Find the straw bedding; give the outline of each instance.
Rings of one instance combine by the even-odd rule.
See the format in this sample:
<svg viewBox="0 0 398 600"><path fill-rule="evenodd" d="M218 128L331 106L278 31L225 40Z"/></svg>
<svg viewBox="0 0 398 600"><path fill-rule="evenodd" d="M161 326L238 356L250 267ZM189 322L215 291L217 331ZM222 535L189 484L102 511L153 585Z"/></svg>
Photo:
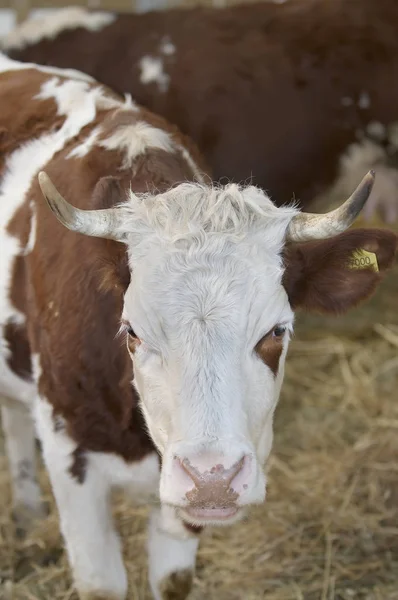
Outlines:
<svg viewBox="0 0 398 600"><path fill-rule="evenodd" d="M266 503L252 512L248 520L229 529L209 531L204 535L199 554L193 600L398 600L398 320L395 316L398 281L398 266L375 299L364 307L337 321L312 318L301 319L287 362L285 383L275 422L275 444L269 471L268 497ZM47 498L51 505L51 515L23 542L15 542L10 517L9 484L5 458L0 447L0 597L9 600L75 600L66 558L59 534L57 516L44 470L41 475ZM150 599L146 578L146 507L131 507L120 497L115 504L115 516L124 541L126 564L129 571L131 600Z"/></svg>

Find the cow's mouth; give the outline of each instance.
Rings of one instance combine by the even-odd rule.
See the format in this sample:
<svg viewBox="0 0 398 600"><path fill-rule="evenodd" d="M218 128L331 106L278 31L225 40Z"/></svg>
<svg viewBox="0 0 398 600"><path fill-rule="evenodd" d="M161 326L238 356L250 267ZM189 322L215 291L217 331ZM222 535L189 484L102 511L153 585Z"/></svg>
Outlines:
<svg viewBox="0 0 398 600"><path fill-rule="evenodd" d="M185 507L182 511L190 521L200 522L205 521L205 522L218 521L226 521L236 516L239 509L235 505L230 507L199 508L197 507Z"/></svg>

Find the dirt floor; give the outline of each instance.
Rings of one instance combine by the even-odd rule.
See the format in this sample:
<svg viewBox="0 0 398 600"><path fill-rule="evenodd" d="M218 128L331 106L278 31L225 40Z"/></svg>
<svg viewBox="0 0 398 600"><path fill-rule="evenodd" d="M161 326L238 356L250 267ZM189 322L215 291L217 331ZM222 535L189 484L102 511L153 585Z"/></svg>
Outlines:
<svg viewBox="0 0 398 600"><path fill-rule="evenodd" d="M269 473L268 500L247 521L232 528L206 533L201 546L192 600L398 600L398 264L377 296L364 307L337 321L300 317L287 362L286 379L276 417L274 450ZM75 599L46 474L42 471L42 481L52 508L50 516L23 542L15 542L10 517L9 484L5 460L0 452L0 597L9 600L66 600ZM146 508L133 508L122 500L115 505L116 518L123 537L130 580L130 600L150 599L146 578Z"/></svg>

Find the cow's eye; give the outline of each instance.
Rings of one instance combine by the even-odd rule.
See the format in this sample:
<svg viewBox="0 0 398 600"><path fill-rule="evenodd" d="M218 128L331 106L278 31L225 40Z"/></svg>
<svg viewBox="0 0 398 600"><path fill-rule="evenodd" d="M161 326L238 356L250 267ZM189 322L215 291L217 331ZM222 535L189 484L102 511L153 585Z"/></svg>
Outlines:
<svg viewBox="0 0 398 600"><path fill-rule="evenodd" d="M138 337L133 329L129 324L126 329L129 336L133 339L138 339Z"/></svg>
<svg viewBox="0 0 398 600"><path fill-rule="evenodd" d="M141 345L141 341L139 337L137 335L134 330L128 322L124 322L125 330L127 334L127 335L126 339L128 348L131 353L135 353L137 347Z"/></svg>
<svg viewBox="0 0 398 600"><path fill-rule="evenodd" d="M286 327L284 326L279 325L275 327L272 332L272 336L279 339L283 337L286 331Z"/></svg>
<svg viewBox="0 0 398 600"><path fill-rule="evenodd" d="M131 325L128 320L123 319L122 322L123 328L124 326L124 331L128 334L129 338L133 340L137 340L139 339L137 335Z"/></svg>
<svg viewBox="0 0 398 600"><path fill-rule="evenodd" d="M257 351L263 344L271 342L272 340L276 341L281 342L286 332L287 328L286 326L281 325L277 325L265 335L259 341L256 346Z"/></svg>

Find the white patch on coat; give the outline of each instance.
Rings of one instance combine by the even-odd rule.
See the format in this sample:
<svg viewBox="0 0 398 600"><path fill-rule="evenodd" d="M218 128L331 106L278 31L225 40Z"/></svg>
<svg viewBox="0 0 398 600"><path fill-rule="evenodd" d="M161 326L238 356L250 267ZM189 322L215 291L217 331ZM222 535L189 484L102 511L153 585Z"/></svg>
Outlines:
<svg viewBox="0 0 398 600"><path fill-rule="evenodd" d="M123 168L127 168L131 166L136 157L143 154L149 149L158 149L167 152L174 152L175 146L173 141L168 133L161 129L154 127L143 121L139 121L130 125L125 125L116 129L111 135L104 140L98 142L98 145L109 150L113 150L120 149L124 151Z"/></svg>
<svg viewBox="0 0 398 600"><path fill-rule="evenodd" d="M158 456L155 452L150 453L140 460L128 463L118 456L114 454L109 454L98 452L92 452L87 455L89 468L94 468L109 484L113 488L121 489L127 492L130 497L136 502L152 500L158 499L159 491L159 486L160 468Z"/></svg>
<svg viewBox="0 0 398 600"><path fill-rule="evenodd" d="M82 483L77 482L70 472L76 444L64 431L55 431L52 406L42 397L36 405L36 423L43 450L43 454L50 477L60 517L61 527L78 591L82 595L96 592L99 596L124 599L127 589L127 579L121 552L120 542L113 523L110 502L110 495L112 488L122 488L133 494L135 499L141 496L156 494L159 480L159 460L155 453L150 454L140 461L128 463L116 455L101 453L89 452L85 455L86 461L85 478Z"/></svg>
<svg viewBox="0 0 398 600"><path fill-rule="evenodd" d="M170 56L176 53L176 48L169 37L168 36L164 36L161 41L159 49L161 53L167 56Z"/></svg>
<svg viewBox="0 0 398 600"><path fill-rule="evenodd" d="M176 573L187 570L194 572L196 560L196 555L199 543L199 536L188 535L186 530L179 519L172 516L171 511L175 511L170 507L162 507L162 511L158 510L153 511L150 517L148 539L148 557L149 563L148 567L151 590L155 600L162 600L163 596L161 594L160 587L163 581L167 579L172 573ZM169 514L165 515L163 511L169 509ZM174 527L171 522L174 520Z"/></svg>
<svg viewBox="0 0 398 600"><path fill-rule="evenodd" d="M122 558L120 541L113 524L110 502L110 483L96 467L88 461L85 481L81 484L74 479L69 470L72 463L72 454L77 445L62 431L54 431L53 413L51 405L43 398L38 401L36 409L36 425L42 445L43 455L49 474L60 517L60 523L75 581L80 597L90 594L124 600L127 590L127 578Z"/></svg>
<svg viewBox="0 0 398 600"><path fill-rule="evenodd" d="M196 163L193 159L188 151L185 147L181 146L179 151L183 154L182 155L190 167L194 176L195 180L199 183L204 184L205 182L205 174L201 171Z"/></svg>
<svg viewBox="0 0 398 600"><path fill-rule="evenodd" d="M84 8L78 7L68 7L57 11L51 14L38 19L29 19L17 27L2 39L1 45L4 50L21 49L27 46L35 44L44 39L53 39L58 36L61 32L73 29L82 28L92 31L99 31L115 21L116 15L112 13L99 11L95 12L90 12Z"/></svg>
<svg viewBox="0 0 398 600"><path fill-rule="evenodd" d="M46 74L72 78L84 81L91 82L95 81L91 76L74 69L63 69L54 67L39 65L32 63L15 61L0 52L0 73L9 71L33 69Z"/></svg>
<svg viewBox="0 0 398 600"><path fill-rule="evenodd" d="M52 78L43 84L40 92L35 98L41 100L51 99L55 100L58 109L57 112L60 115L72 115L68 122L62 126L66 131L68 138L74 137L81 130L83 126L93 121L96 115L97 108L96 103L97 97L102 95L102 90L98 87L90 87L88 83L70 79L62 80L58 78Z"/></svg>
<svg viewBox="0 0 398 600"><path fill-rule="evenodd" d="M28 240L26 245L23 250L23 254L26 255L30 254L33 250L35 245L37 232L37 219L36 208L34 202L30 202L30 210L31 214L30 229Z"/></svg>
<svg viewBox="0 0 398 600"><path fill-rule="evenodd" d="M100 110L106 110L117 109L117 111L138 111L139 109L137 105L133 100L130 94L124 94L124 101L120 98L111 96L106 93L106 88L98 87L102 90L99 94L96 101L97 109Z"/></svg>
<svg viewBox="0 0 398 600"><path fill-rule="evenodd" d="M140 109L136 102L133 100L131 94L127 93L124 96L124 102L122 106L118 109L123 111L126 110L139 111Z"/></svg>
<svg viewBox="0 0 398 600"><path fill-rule="evenodd" d="M42 375L42 369L40 360L40 356L38 353L34 353L31 355L32 373L33 379L37 385Z"/></svg>
<svg viewBox="0 0 398 600"><path fill-rule="evenodd" d="M164 72L164 66L163 59L147 55L140 59L139 63L139 67L141 71L140 78L141 83L144 84L156 83L162 93L168 90L170 79L169 75Z"/></svg>
<svg viewBox="0 0 398 600"><path fill-rule="evenodd" d="M70 153L66 157L67 159L74 158L81 158L87 155L91 151L95 144L101 132L101 127L97 127L90 131L84 141L79 145L72 149Z"/></svg>

